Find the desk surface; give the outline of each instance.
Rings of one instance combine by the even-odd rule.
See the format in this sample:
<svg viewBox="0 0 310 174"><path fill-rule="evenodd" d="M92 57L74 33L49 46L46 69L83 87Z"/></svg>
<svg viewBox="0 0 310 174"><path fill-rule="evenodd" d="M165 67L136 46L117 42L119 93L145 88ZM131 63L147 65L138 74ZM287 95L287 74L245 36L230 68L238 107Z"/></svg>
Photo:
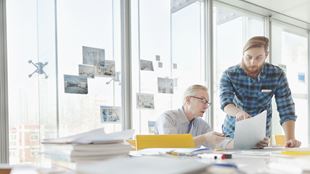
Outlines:
<svg viewBox="0 0 310 174"><path fill-rule="evenodd" d="M192 158L192 160L196 160L206 164L221 163L231 163L236 165L239 169L245 173L253 174L272 173L290 174L305 173L310 173L310 155L300 156L285 156L280 154L280 152L286 150L282 148L267 148L269 149L257 150L231 151L220 151L223 153L232 153L232 159L228 159L222 160L218 159L216 160L209 158ZM45 169L34 167L26 167L17 166L10 174L38 174L36 173L45 174L49 174L53 173L62 174L73 174L77 172L63 169L54 169L56 168L49 169ZM127 173L126 168L122 168L122 164L117 170ZM111 164L106 161L100 161L102 167L105 163ZM165 173L166 170L162 169L162 173ZM1 170L1 164L0 167ZM3 169L4 168L2 164Z"/></svg>

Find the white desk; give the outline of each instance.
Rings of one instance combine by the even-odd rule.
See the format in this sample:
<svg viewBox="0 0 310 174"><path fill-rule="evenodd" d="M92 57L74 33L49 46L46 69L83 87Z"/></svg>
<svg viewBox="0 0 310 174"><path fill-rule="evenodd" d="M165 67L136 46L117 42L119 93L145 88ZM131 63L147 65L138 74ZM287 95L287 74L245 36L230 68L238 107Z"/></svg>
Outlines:
<svg viewBox="0 0 310 174"><path fill-rule="evenodd" d="M216 160L208 158L182 157L168 157L170 158L186 160L199 161L206 164L219 163L232 163L237 165L238 169L245 173L254 174L270 173L293 174L303 174L310 173L310 156L298 157L286 157L277 153L281 151L286 149L265 149L263 150L235 151L223 151L223 153L232 153L232 159L221 160L219 159ZM122 163L118 163L116 159L114 163L109 163L109 161L95 161L96 165L92 165L92 162L84 163L88 167L93 169L97 167L100 174L105 174L103 166L109 165L116 164L115 170L116 171L112 173L132 173L124 164L124 159L127 160L131 158L123 158ZM38 174L36 173L45 174L55 173L60 174L75 174L75 171L63 170L58 171L54 169L40 169L38 173L37 168L32 167L18 167L10 174ZM151 163L144 164L139 161L139 164L131 163L135 167L145 167ZM163 168L159 168L160 173L164 174L168 171L166 167L160 166ZM152 165L156 166L156 159L152 164ZM149 173L151 172L144 171L145 174ZM132 157L135 158L141 158L139 157ZM154 158L160 158L159 156ZM168 166L168 164L163 166Z"/></svg>
<svg viewBox="0 0 310 174"><path fill-rule="evenodd" d="M210 166L215 163L235 164L238 168L238 170L232 168L228 171L224 171L227 173L235 173L239 170L242 173L256 174L269 173L292 174L296 174L307 173L302 169L310 171L310 156L304 157L289 157L281 155L280 151L286 150L282 148L283 149L268 149L260 150L238 151L222 151L222 153L232 153L232 159L228 159L224 160L208 158L187 157L181 156L168 156L168 158L172 158L176 159L187 160L185 164L181 162L177 164L172 161L171 166L182 166L187 164L191 166L197 161L201 162L206 164L205 167ZM131 173L127 171L132 171L135 173L141 174L141 170L134 170L136 169L131 167L136 164L136 167L143 167L144 173L149 173L154 174L151 172L146 172L150 169L156 171L153 173L169 173L167 167L170 166L169 160L164 166L159 160L155 159L150 160L146 158L145 161L137 160L134 162L128 160L129 158L125 159L122 159L119 161L116 160L111 163L111 161L106 161L100 162L94 165L84 166L84 169L88 167L96 170L91 171L101 171L97 174L103 174L103 171L107 171L119 174L124 173ZM131 166L127 167L125 165L118 165L129 162ZM224 173L223 170L216 170L220 173ZM150 165L150 162L153 166L149 168L146 167ZM115 168L106 166L120 166ZM135 158L144 158L142 157L132 157ZM189 158L192 161L188 161ZM152 167L156 165L156 168ZM154 157L157 158L162 158L160 157ZM208 172L203 172L204 174Z"/></svg>
<svg viewBox="0 0 310 174"><path fill-rule="evenodd" d="M310 173L310 156L284 156L279 153L287 149L281 148L271 148L269 149L257 150L235 151L227 151L227 153L232 153L232 159L222 160L218 160L215 162L224 162L233 163L238 166L238 168L246 173L253 174L270 173L293 174ZM208 159L201 159L202 162L209 163L213 162Z"/></svg>

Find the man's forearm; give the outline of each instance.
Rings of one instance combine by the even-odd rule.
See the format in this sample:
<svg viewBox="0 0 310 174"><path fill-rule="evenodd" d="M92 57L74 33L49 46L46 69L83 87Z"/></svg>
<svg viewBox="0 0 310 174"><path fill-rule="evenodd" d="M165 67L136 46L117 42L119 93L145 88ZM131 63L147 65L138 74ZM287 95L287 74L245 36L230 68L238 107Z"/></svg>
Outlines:
<svg viewBox="0 0 310 174"><path fill-rule="evenodd" d="M195 137L193 137L196 147L199 147L204 144L207 140L206 135L204 134L200 135L199 135Z"/></svg>
<svg viewBox="0 0 310 174"><path fill-rule="evenodd" d="M286 140L293 139L295 139L295 121L291 120L284 122L282 125L286 138Z"/></svg>
<svg viewBox="0 0 310 174"><path fill-rule="evenodd" d="M241 110L237 108L234 104L229 104L224 107L224 112L228 114L228 115L235 116L236 116L236 115L240 110L241 112Z"/></svg>

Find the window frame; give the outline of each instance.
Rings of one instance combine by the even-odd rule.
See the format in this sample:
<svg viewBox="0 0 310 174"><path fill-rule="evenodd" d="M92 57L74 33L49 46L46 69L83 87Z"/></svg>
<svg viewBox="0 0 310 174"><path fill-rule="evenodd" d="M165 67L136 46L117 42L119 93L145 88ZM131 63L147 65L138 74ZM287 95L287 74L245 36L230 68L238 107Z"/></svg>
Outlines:
<svg viewBox="0 0 310 174"><path fill-rule="evenodd" d="M6 0L0 0L0 8L2 13L0 13L0 83L0 133L1 131L0 138L0 163L7 163L9 159L9 147L8 149L9 144L8 123L8 89L7 84L8 86L7 79L7 63L6 42Z"/></svg>

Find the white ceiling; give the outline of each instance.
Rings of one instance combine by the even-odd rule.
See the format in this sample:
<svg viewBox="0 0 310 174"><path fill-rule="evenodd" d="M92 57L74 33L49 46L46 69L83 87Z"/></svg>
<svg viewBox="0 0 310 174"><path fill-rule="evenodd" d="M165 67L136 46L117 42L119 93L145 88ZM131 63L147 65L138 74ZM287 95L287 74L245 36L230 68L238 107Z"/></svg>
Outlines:
<svg viewBox="0 0 310 174"><path fill-rule="evenodd" d="M292 17L310 24L310 0L243 0L260 6L277 12L288 16Z"/></svg>

